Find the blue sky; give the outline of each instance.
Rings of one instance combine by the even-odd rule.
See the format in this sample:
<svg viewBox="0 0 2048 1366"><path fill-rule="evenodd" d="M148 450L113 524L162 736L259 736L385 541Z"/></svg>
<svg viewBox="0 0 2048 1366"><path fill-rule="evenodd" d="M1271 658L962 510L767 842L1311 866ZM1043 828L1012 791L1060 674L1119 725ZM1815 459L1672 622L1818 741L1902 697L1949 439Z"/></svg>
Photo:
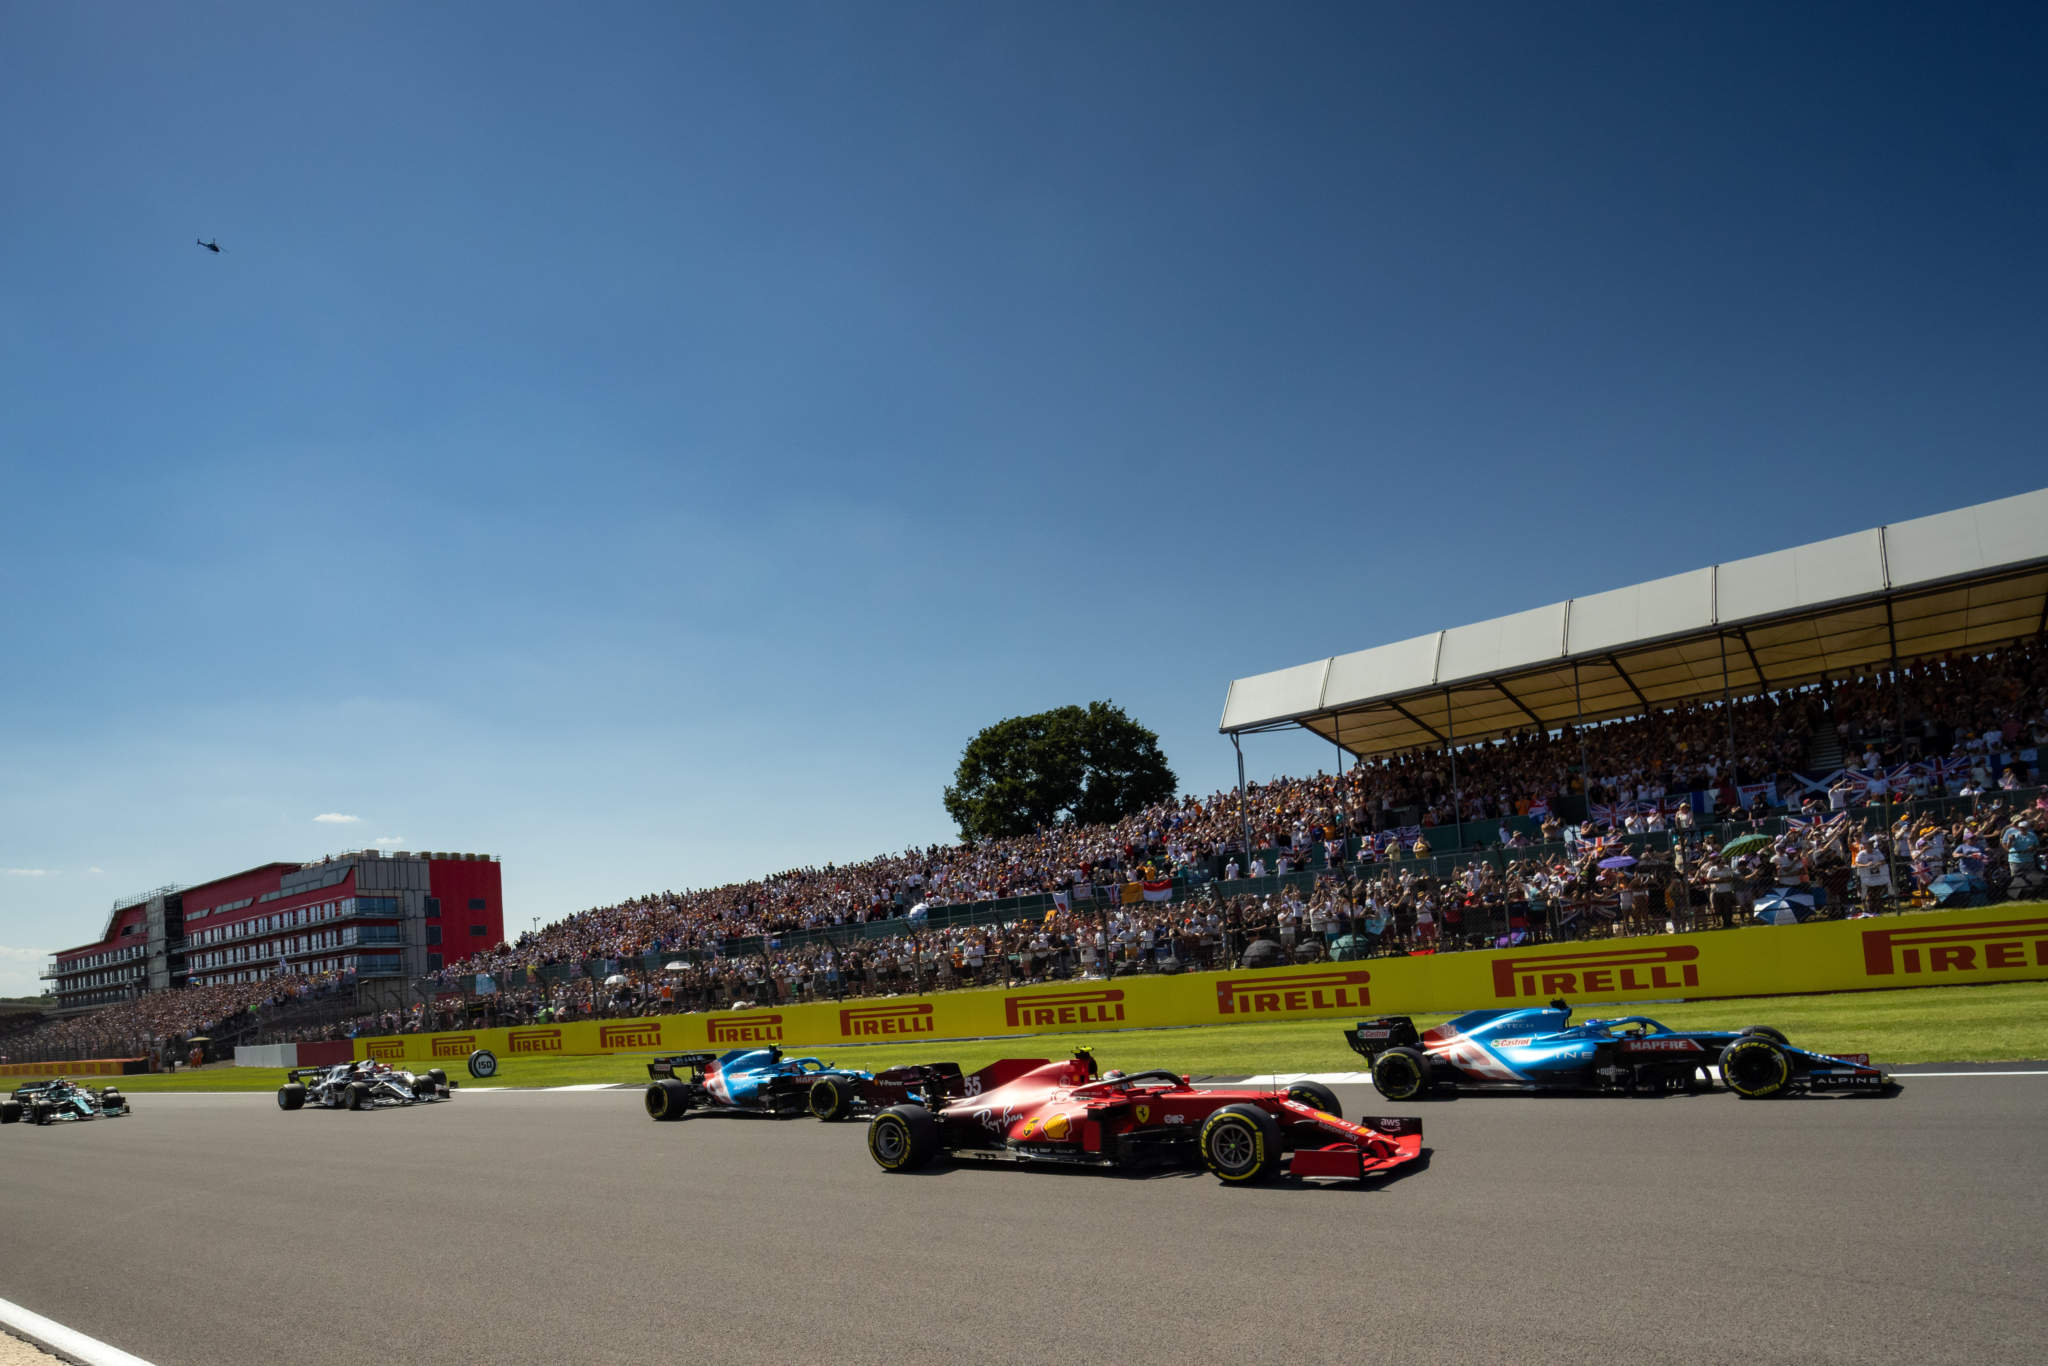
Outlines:
<svg viewBox="0 0 2048 1366"><path fill-rule="evenodd" d="M1003 716L1107 696L1156 729L1186 787L1208 792L1234 775L1216 720L1229 678L1772 548L2021 491L2042 484L2048 11L2038 6L611 5L11 7L0 23L0 454L0 991L32 990L46 950L93 938L115 895L374 842L500 853L512 926L656 887L698 885L951 837L938 794L972 731ZM1327 766L1327 746L1258 739L1255 770Z"/></svg>

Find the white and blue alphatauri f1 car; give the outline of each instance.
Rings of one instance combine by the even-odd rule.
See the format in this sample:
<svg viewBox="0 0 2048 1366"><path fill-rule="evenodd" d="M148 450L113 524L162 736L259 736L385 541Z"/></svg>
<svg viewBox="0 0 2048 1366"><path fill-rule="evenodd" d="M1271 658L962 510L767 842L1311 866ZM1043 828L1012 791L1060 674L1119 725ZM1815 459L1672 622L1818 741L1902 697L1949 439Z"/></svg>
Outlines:
<svg viewBox="0 0 2048 1366"><path fill-rule="evenodd" d="M1778 1029L1753 1025L1738 1031L1675 1030L1643 1015L1571 1023L1571 1008L1559 999L1545 1008L1470 1011L1423 1032L1405 1015L1362 1021L1345 1033L1352 1048L1370 1061L1375 1085L1389 1100L1423 1099L1434 1090L1574 1091L1649 1094L1713 1089L1714 1081L1743 1098L1762 1099L1827 1089L1891 1094L1898 1085L1866 1055L1827 1055L1794 1048Z"/></svg>
<svg viewBox="0 0 2048 1366"><path fill-rule="evenodd" d="M395 1069L370 1059L318 1068L293 1070L278 1093L278 1108L289 1111L308 1107L356 1110L447 1100L454 1085L438 1067L421 1073Z"/></svg>

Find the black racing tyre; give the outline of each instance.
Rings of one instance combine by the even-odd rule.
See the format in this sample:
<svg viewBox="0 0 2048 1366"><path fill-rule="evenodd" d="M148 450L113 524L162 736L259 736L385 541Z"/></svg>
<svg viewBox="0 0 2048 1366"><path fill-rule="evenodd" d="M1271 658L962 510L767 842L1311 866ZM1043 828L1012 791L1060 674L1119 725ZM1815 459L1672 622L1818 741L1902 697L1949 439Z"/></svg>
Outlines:
<svg viewBox="0 0 2048 1366"><path fill-rule="evenodd" d="M279 1088L277 1099L280 1110L295 1111L303 1108L306 1100L306 1088L302 1083L287 1083Z"/></svg>
<svg viewBox="0 0 2048 1366"><path fill-rule="evenodd" d="M1739 1032L1744 1036L1759 1036L1767 1038L1782 1046L1789 1046L1789 1041L1785 1034L1773 1027L1758 1025L1753 1025L1744 1028Z"/></svg>
<svg viewBox="0 0 2048 1366"><path fill-rule="evenodd" d="M480 1049L472 1052L467 1061L468 1069L473 1078L492 1078L497 1073L498 1063L494 1054L488 1050Z"/></svg>
<svg viewBox="0 0 2048 1366"><path fill-rule="evenodd" d="M20 1122L23 1112L23 1106L18 1102L10 1100L0 1103L0 1124L10 1124Z"/></svg>
<svg viewBox="0 0 2048 1366"><path fill-rule="evenodd" d="M447 1083L447 1077L445 1071L439 1068L428 1069L424 1075L438 1088L445 1090Z"/></svg>
<svg viewBox="0 0 2048 1366"><path fill-rule="evenodd" d="M46 1126L52 1123L54 1119L54 1107L47 1103L37 1102L31 1108L31 1123L40 1126Z"/></svg>
<svg viewBox="0 0 2048 1366"><path fill-rule="evenodd" d="M1272 1115L1257 1105L1241 1103L1223 1106L1211 1114L1199 1130L1198 1146L1204 1165L1225 1184L1249 1184L1267 1180L1278 1172L1282 1158L1280 1126Z"/></svg>
<svg viewBox="0 0 2048 1366"><path fill-rule="evenodd" d="M1428 1058L1417 1050L1403 1047L1384 1050L1373 1060L1372 1075L1375 1086L1386 1099L1397 1101L1417 1099L1426 1094L1431 1084L1431 1070Z"/></svg>
<svg viewBox="0 0 2048 1366"><path fill-rule="evenodd" d="M644 1104L648 1115L657 1121L670 1122L682 1119L690 1109L691 1099L688 1085L678 1080L664 1079L649 1084L645 1089Z"/></svg>
<svg viewBox="0 0 2048 1366"><path fill-rule="evenodd" d="M1342 1116L1340 1103L1335 1093L1327 1086L1310 1080L1301 1080L1290 1085L1286 1091L1289 1099L1339 1118Z"/></svg>
<svg viewBox="0 0 2048 1366"><path fill-rule="evenodd" d="M348 1085L346 1093L346 1109L353 1111L359 1111L369 1107L369 1088L365 1083L355 1082Z"/></svg>
<svg viewBox="0 0 2048 1366"><path fill-rule="evenodd" d="M879 1166L890 1171L912 1171L927 1166L942 1147L938 1122L928 1109L915 1105L900 1105L885 1109L871 1120L868 1135L868 1146L871 1156Z"/></svg>
<svg viewBox="0 0 2048 1366"><path fill-rule="evenodd" d="M1787 1094L1793 1086L1793 1070L1790 1060L1777 1043L1761 1035L1746 1035L1730 1043L1720 1054L1719 1068L1724 1086L1743 1098L1772 1098Z"/></svg>
<svg viewBox="0 0 2048 1366"><path fill-rule="evenodd" d="M807 1107L810 1113L821 1120L830 1121L843 1120L852 1117L856 1098L853 1084L843 1078L820 1077L812 1082L807 1094Z"/></svg>

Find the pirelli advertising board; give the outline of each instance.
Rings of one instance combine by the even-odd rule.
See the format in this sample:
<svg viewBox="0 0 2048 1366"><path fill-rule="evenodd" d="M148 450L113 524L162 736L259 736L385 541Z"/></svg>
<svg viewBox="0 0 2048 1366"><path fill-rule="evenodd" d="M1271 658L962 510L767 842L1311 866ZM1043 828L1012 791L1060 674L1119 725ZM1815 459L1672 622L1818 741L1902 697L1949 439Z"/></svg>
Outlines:
<svg viewBox="0 0 2048 1366"><path fill-rule="evenodd" d="M0 1062L0 1076L12 1077L43 1077L118 1076L142 1073L148 1068L144 1059L96 1059L87 1060L20 1062L10 1063Z"/></svg>
<svg viewBox="0 0 2048 1366"><path fill-rule="evenodd" d="M1575 1003L1694 999L2048 979L2048 914L2036 906L1931 913L1793 926L1762 926L1700 934L1536 945L1519 948L1265 969L1071 982L722 1012L355 1040L357 1056L416 1062L460 1061L476 1048L489 1048L505 1062L526 1056L724 1049L769 1044L820 1049L840 1045L1393 1013L1424 1014L1541 1003L1557 997Z"/></svg>

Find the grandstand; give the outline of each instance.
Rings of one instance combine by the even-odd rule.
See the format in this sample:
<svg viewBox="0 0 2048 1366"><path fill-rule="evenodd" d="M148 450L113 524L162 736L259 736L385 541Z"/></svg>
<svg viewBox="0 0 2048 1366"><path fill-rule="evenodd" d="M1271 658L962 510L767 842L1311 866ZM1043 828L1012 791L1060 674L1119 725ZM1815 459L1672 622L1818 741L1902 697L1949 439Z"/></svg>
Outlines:
<svg viewBox="0 0 2048 1366"><path fill-rule="evenodd" d="M1902 662L1986 651L2048 632L2048 488L1583 597L1234 681L1228 689L1219 730L1232 737L1297 726L1315 732L1351 756L1369 757L1434 746L1449 750L1530 730L1549 732L1708 700L1726 702L1879 671L1894 674Z"/></svg>

